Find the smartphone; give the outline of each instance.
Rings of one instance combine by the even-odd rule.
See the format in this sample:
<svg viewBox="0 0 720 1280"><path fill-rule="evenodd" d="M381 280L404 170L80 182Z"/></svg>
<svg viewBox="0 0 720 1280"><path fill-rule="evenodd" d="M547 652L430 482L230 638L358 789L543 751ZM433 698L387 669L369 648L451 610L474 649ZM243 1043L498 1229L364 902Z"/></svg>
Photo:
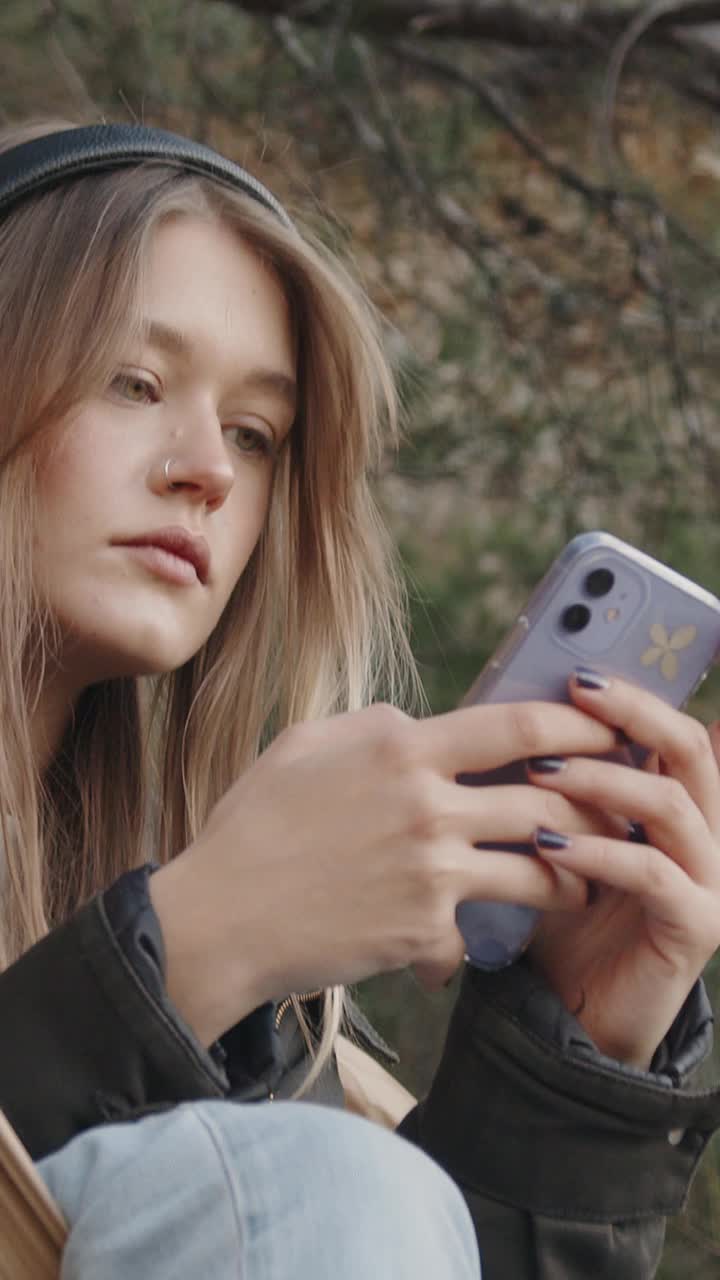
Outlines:
<svg viewBox="0 0 720 1280"><path fill-rule="evenodd" d="M564 549L534 591L524 611L464 697L461 705L543 700L569 702L568 679L576 666L587 666L609 676L619 676L644 687L679 708L688 701L720 654L720 599L653 558L603 531L578 535ZM493 970L508 966L528 945L540 914L526 905L466 901L457 907L457 923L466 945L466 960L480 969ZM469 786L527 782L524 760L489 773L460 775L457 780ZM531 845L489 845L512 852L535 853ZM641 763L642 752L629 749L635 763Z"/></svg>

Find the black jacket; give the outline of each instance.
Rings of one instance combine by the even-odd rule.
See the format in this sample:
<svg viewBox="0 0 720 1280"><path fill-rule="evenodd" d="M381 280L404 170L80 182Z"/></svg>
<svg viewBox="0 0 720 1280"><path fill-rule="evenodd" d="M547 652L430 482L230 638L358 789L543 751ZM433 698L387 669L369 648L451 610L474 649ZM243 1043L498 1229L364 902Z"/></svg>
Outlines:
<svg viewBox="0 0 720 1280"><path fill-rule="evenodd" d="M463 1190L477 1227L485 1280L566 1280L590 1276L597 1280L637 1280L654 1275L662 1246L665 1216L680 1209L696 1164L713 1129L720 1124L720 1091L692 1090L687 1079L710 1048L712 1015L701 984L696 987L647 1074L601 1057L577 1022L522 962L493 976L466 969L441 1062L428 1097L407 1115L399 1130L444 1165ZM183 1024L164 992L162 937L147 894L147 868L124 877L0 974L0 1105L35 1158L55 1150L80 1131L106 1121L134 1117L184 1100L227 1097L259 1102L292 1095L307 1069L304 1043L291 1008L262 1005L206 1053ZM342 1106L342 1091L334 1064L329 1064L311 1095L313 1101ZM385 1050L358 1010L350 1010L357 1037L369 1050Z"/></svg>

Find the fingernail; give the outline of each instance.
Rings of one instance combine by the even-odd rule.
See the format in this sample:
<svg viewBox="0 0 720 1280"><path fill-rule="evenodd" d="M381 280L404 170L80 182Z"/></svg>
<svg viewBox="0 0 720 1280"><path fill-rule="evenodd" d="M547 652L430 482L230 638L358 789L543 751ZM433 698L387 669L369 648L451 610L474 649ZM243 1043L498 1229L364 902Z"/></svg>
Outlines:
<svg viewBox="0 0 720 1280"><path fill-rule="evenodd" d="M607 677L592 669L583 667L579 667L575 669L574 676L575 681L578 686L584 689L597 691L609 688L610 682Z"/></svg>
<svg viewBox="0 0 720 1280"><path fill-rule="evenodd" d="M553 851L557 851L565 849L570 846L570 839L566 836L553 830L542 827L538 827L534 833L534 843L539 849Z"/></svg>
<svg viewBox="0 0 720 1280"><path fill-rule="evenodd" d="M647 833L642 823L638 822L630 822L628 826L627 837L627 841L638 843L648 843Z"/></svg>
<svg viewBox="0 0 720 1280"><path fill-rule="evenodd" d="M560 756L546 756L542 757L535 757L527 759L527 767L530 772L544 774L551 774L558 773L566 767L567 763L567 758Z"/></svg>

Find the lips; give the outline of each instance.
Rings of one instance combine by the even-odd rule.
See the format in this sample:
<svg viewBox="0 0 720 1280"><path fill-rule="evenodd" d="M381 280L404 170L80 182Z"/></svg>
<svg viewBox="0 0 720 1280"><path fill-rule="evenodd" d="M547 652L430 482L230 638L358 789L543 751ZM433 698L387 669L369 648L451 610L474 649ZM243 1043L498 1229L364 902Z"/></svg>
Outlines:
<svg viewBox="0 0 720 1280"><path fill-rule="evenodd" d="M179 526L172 526L126 539L116 544L131 547L153 547L158 548L189 562L194 568L200 583L205 585L208 580L210 565L210 551L207 541L200 535L193 534Z"/></svg>

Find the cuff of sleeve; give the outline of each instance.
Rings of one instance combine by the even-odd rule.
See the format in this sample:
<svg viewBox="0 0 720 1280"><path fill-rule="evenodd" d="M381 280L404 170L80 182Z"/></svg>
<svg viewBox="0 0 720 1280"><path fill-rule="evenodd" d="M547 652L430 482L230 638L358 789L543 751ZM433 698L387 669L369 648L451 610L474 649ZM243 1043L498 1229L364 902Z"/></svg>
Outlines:
<svg viewBox="0 0 720 1280"><path fill-rule="evenodd" d="M468 967L448 1033L444 1054L428 1097L413 1119L418 1141L464 1187L520 1208L552 1217L598 1222L638 1219L677 1212L682 1206L691 1175L713 1129L720 1123L719 1091L680 1089L670 1078L679 1071L647 1074L604 1058L558 1000L524 964L491 975ZM688 1062L697 1061L708 1033L704 994L697 991L693 1043L682 1046Z"/></svg>
<svg viewBox="0 0 720 1280"><path fill-rule="evenodd" d="M0 1098L11 1122L35 1159L56 1149L80 1131L106 1120L124 1119L147 1110L185 1100L224 1097L227 1093L227 1078L184 1025L162 990L159 995L146 985L124 948L133 930L129 921L123 943L116 936L101 895L82 908L72 919L52 931L0 975L0 1022L12 1030L12 1051L0 1055Z"/></svg>
<svg viewBox="0 0 720 1280"><path fill-rule="evenodd" d="M206 1056L203 1048L175 1010L171 1008L166 991L166 953L162 929L149 894L149 878L159 868L159 864L147 863L124 874L102 895L102 907L106 920L127 963L152 1000L170 1013L184 1041L190 1044L201 1060ZM210 1069L224 1089L230 1088L224 1068L226 1057L222 1045L218 1042L206 1051Z"/></svg>
<svg viewBox="0 0 720 1280"><path fill-rule="evenodd" d="M161 927L149 895L149 878L158 868L156 864L146 864L121 876L102 896L105 916L123 954L153 997L161 998L165 995L166 957Z"/></svg>
<svg viewBox="0 0 720 1280"><path fill-rule="evenodd" d="M600 1065L631 1078L646 1080L650 1076L663 1076L675 1087L679 1087L710 1054L713 1041L713 1013L702 981L696 982L665 1038L653 1057L649 1073L602 1054L582 1025L568 1010L555 993L525 959L501 971L489 972L466 966L467 984L477 993L476 998L495 1004L541 1039L555 1046L567 1055Z"/></svg>

